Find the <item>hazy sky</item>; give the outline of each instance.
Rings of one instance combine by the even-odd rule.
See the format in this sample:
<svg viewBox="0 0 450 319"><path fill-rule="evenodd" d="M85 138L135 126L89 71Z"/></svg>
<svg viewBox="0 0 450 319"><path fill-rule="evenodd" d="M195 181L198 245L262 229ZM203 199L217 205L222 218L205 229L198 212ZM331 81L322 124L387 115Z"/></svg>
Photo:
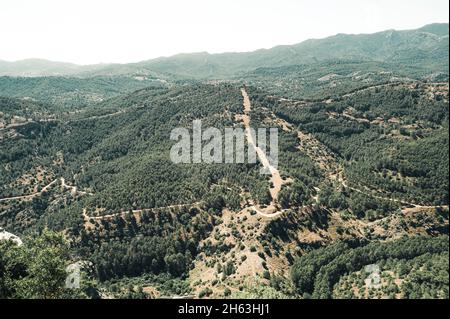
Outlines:
<svg viewBox="0 0 450 319"><path fill-rule="evenodd" d="M104 62L132 62L184 52L207 51L211 53L230 51L248 51L277 45L298 43L309 38L320 38L339 33L369 33L390 29L412 29L434 22L449 22L449 0L165 0L0 0L0 59L11 61L34 57L85 64Z"/></svg>

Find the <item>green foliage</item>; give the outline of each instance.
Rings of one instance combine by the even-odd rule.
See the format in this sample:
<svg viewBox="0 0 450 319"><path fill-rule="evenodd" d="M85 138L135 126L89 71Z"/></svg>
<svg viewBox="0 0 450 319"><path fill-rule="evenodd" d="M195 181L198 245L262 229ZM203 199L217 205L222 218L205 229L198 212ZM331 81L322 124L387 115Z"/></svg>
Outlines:
<svg viewBox="0 0 450 319"><path fill-rule="evenodd" d="M295 108L288 104L274 107L275 113L280 117L298 126L302 131L311 133L332 152L336 155L338 161L344 164L345 174L351 185L357 188L366 187L373 190L380 190L389 197L399 198L411 202L416 202L431 205L448 204L448 107L446 101L435 98L430 100L426 84L410 87L395 85L362 91L327 104L318 102ZM352 207L352 202L334 194L332 198L324 193L328 205L337 208ZM362 213L371 208L382 212L388 210L385 204L372 198L373 203L364 207ZM400 128L407 130L407 136L401 135ZM362 203L358 198L357 203Z"/></svg>
<svg viewBox="0 0 450 319"><path fill-rule="evenodd" d="M291 277L293 282L301 294L307 293L311 294L314 289L315 276L321 268L329 263L344 252L350 248L345 243L338 243L338 244L312 251L298 259L292 267L291 272Z"/></svg>
<svg viewBox="0 0 450 319"><path fill-rule="evenodd" d="M17 246L9 242L0 242L0 298L24 298L55 299L73 296L71 292L64 287L67 275L66 268L69 262L69 247L61 235L48 231L44 231L39 237L27 239L22 246Z"/></svg>
<svg viewBox="0 0 450 319"><path fill-rule="evenodd" d="M132 77L123 76L105 77L107 76L82 78L76 77L61 77L54 76L50 77L0 77L0 89L1 95L5 97L22 98L31 98L46 104L58 106L60 112L62 107L67 110L76 107L84 107L90 104L99 102L115 96L147 87L163 87L164 85L158 80L145 77L143 79Z"/></svg>
<svg viewBox="0 0 450 319"><path fill-rule="evenodd" d="M241 292L224 291L225 296L249 298L282 298L295 295L318 298L331 298L337 284L369 263L395 261L390 264L404 281L402 286L385 288L390 298L401 292L407 298L448 297L448 264L444 263L442 248L448 246L448 238L399 240L391 243L374 242L362 247L342 243L321 248L325 241L303 243L297 234L301 229L315 232L333 227L338 212L344 218L364 218L371 222L389 215L400 217L400 203L388 198L426 205L448 205L448 89L440 82L448 80L448 25L431 25L418 30L383 32L371 35L343 35L250 53L212 55L203 53L165 58L128 65L108 65L84 67L56 64L46 61L24 61L16 63L0 63L0 74L13 74L12 68L31 75L66 74L79 76L0 77L0 179L0 198L24 195L36 192L53 180L64 177L67 183L93 194L88 196L72 193L56 184L29 200L9 200L0 203L0 225L22 236L43 231L43 236L28 241L20 247L0 242L0 296L19 298L61 298L73 295L61 288L64 267L72 254L91 262L95 278L107 292L118 298L148 298L142 287L151 286L166 295L190 293L188 275L196 258L215 258L207 260L225 279L238 271L236 257L216 259L215 255L229 253L235 246L214 233L217 244L208 239L220 219L224 207L238 212L245 201L265 206L271 201L268 178L259 174L260 165L212 164L173 164L168 153L174 142L169 138L172 128L183 127L192 132L192 120L202 119L204 128L211 126L221 129L240 126L235 116L242 113L241 83L248 83L252 103L251 122L252 127L266 127L273 114L293 125L293 132L279 132L279 169L285 182L279 194L278 202L285 211L280 218L271 219L258 234L265 252L259 251L267 286L243 287ZM342 167L345 183L329 178L327 169L318 165L315 157L300 148L296 129L313 135L332 156L336 166ZM285 258L291 265L296 294L281 276L269 272L271 257ZM445 210L435 209L441 224L426 229L430 234L447 233ZM47 232L46 227L63 233L71 240L70 250L58 236ZM230 234L242 241L248 236L232 227ZM86 222L81 214L85 210L88 216L112 215ZM257 252L255 245L238 242L236 246ZM343 237L351 232L337 225L336 232ZM229 79L208 84L196 81L205 79ZM428 220L417 219L411 227L422 227ZM202 298L214 292L209 287L199 293ZM243 223L260 217L252 210L252 218L238 220ZM91 282L89 296L99 296ZM297 250L282 250L284 244L295 246ZM295 254L302 256L294 263ZM216 278L214 287L221 286ZM379 292L370 291L372 298Z"/></svg>
<svg viewBox="0 0 450 319"><path fill-rule="evenodd" d="M259 284L257 284L250 287L244 287L243 291L233 291L230 296L231 299L288 299L293 298L279 291L272 287Z"/></svg>
<svg viewBox="0 0 450 319"><path fill-rule="evenodd" d="M298 259L292 268L291 275L293 281L298 290L298 294L312 294L312 298L332 298L333 288L342 276L361 269L366 265L372 264L384 261L388 259L397 259L405 263L417 257L429 254L441 254L445 253L448 260L448 235L435 238L428 238L424 237L408 238L401 239L389 242L373 242L361 247L350 248L342 244L335 245L314 251ZM448 267L446 270L433 274L426 272L419 274L412 275L412 279L410 284L405 284L405 294L415 298L421 297L426 297L430 290L434 290L433 294L444 289L448 294L448 289L442 284L445 279L448 283ZM431 279L428 281L428 288L423 287L422 292L428 292L420 296L420 288L416 285L421 275Z"/></svg>

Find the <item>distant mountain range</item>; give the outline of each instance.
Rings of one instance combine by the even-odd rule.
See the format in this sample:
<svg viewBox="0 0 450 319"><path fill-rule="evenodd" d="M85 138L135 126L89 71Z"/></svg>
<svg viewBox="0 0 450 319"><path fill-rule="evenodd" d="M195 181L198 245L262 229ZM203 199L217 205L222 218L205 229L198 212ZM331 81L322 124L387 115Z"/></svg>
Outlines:
<svg viewBox="0 0 450 319"><path fill-rule="evenodd" d="M162 74L190 78L226 78L236 76L263 67L279 67L291 65L296 65L344 59L348 60L373 61L389 63L396 63L411 67L425 68L430 72L448 70L449 30L448 23L426 25L420 29L401 31L389 30L372 34L362 34L358 35L340 34L326 38L309 40L293 45L278 46L270 49L263 49L251 52L235 53L210 54L206 52L183 54L127 64L101 64L81 66L74 64L35 59L30 59L14 62L0 61L0 76L78 76L85 77L90 76L131 75L155 75Z"/></svg>

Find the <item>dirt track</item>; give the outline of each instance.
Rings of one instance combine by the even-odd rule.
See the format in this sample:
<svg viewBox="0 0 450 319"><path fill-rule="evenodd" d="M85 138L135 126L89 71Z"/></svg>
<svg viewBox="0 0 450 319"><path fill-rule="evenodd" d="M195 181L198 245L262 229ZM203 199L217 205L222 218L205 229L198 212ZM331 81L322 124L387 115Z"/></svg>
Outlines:
<svg viewBox="0 0 450 319"><path fill-rule="evenodd" d="M81 191L78 190L76 186L67 185L64 178L62 177L52 181L41 189L40 191L30 194L11 197L6 198L2 198L1 197L0 202L3 202L13 200L24 200L31 199L35 197L40 195L45 192L53 185L59 181L60 181L62 187L66 189L69 189L74 193L82 195L93 195L92 193Z"/></svg>
<svg viewBox="0 0 450 319"><path fill-rule="evenodd" d="M269 160L265 152L261 148L256 145L254 138L251 133L250 121L251 103L246 90L242 87L241 91L243 98L244 115L242 116L242 120L244 124L245 128L245 132L248 144L254 147L257 155L263 167L269 171L271 175L271 181L273 186L270 190L272 200L269 206L265 210L269 212L275 212L279 210L278 205L278 195L280 191L283 184L283 181L277 168L271 165ZM261 209L256 210L258 209L254 209L261 214L264 214Z"/></svg>

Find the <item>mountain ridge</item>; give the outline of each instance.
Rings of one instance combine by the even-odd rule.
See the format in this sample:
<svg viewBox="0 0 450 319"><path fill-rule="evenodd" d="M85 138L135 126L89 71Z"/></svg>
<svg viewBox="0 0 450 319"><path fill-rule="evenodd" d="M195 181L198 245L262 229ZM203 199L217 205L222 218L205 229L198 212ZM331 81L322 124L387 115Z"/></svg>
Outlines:
<svg viewBox="0 0 450 319"><path fill-rule="evenodd" d="M276 67L302 64L341 58L344 54L348 57L361 60L387 62L401 62L404 55L407 59L412 53L427 58L427 53L433 53L448 50L448 23L436 23L426 25L418 29L397 31L392 29L370 34L338 34L320 39L309 39L293 45L280 45L267 49L260 49L248 52L229 52L212 54L205 52L182 53L167 57L162 57L131 63L121 64L117 63L103 64L79 65L71 63L50 61L43 59L27 59L14 62L0 61L0 75L9 76L77 76L86 77L100 75L129 75L158 73L171 74L183 77L208 78L224 78L247 72L260 67ZM445 54L439 54L439 67L448 67ZM432 60L425 63L432 64Z"/></svg>

